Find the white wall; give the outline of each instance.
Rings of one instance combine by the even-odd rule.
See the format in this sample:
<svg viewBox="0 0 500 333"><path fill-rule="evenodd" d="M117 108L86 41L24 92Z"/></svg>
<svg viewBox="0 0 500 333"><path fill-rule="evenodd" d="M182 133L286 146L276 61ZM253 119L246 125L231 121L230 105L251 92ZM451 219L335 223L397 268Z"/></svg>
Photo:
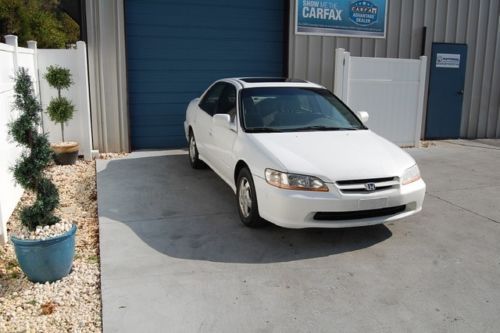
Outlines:
<svg viewBox="0 0 500 333"><path fill-rule="evenodd" d="M12 111L14 90L14 78L17 67L24 67L28 69L34 83L35 94L40 97L44 111L51 97L58 93L49 88L45 79L40 76L44 74L47 66L54 64L70 68L75 84L67 91L63 92L64 96L70 98L77 108L73 119L66 128L65 132L66 140L73 140L80 143L80 154L83 154L85 159L90 160L92 146L91 137L89 97L86 52L85 43L77 42L77 49L50 50L36 49L36 42L30 42L30 48L17 47L17 36L6 36L6 41L9 45L0 43L0 243L7 241L6 223L16 206L23 191L21 187L15 184L10 168L15 164L16 159L20 156L21 150L8 137L8 125L17 115L18 111ZM60 126L53 123L44 115L44 131L50 132L49 139L53 142L60 141Z"/></svg>
<svg viewBox="0 0 500 333"><path fill-rule="evenodd" d="M424 56L418 60L408 59L374 58L366 57L353 57L343 49L336 49L336 60L334 90L336 95L340 98L355 111L367 111L370 116L367 126L376 133L401 146L419 146L420 137L424 104L426 65L428 59Z"/></svg>
<svg viewBox="0 0 500 333"><path fill-rule="evenodd" d="M6 228L6 223L23 192L22 188L15 183L10 169L13 165L20 154L21 149L11 142L8 136L8 125L18 112L12 112L14 77L15 70L18 63L28 68L33 80L35 79L34 64L34 51L29 49L21 48L14 46L0 43L0 243L5 242L7 237Z"/></svg>
<svg viewBox="0 0 500 333"><path fill-rule="evenodd" d="M50 87L44 77L50 65L58 65L70 69L74 84L67 90L62 90L62 96L69 98L75 106L76 110L73 117L65 126L65 141L77 141L80 145L80 150L79 154L83 154L86 160L91 160L92 143L91 138L90 115L90 106L87 67L86 48L84 42L78 41L76 49L38 49L38 72L40 79L40 87L42 107L45 110L53 97L57 97L57 90ZM44 129L49 135L50 142L61 142L61 132L60 125L53 123L44 111L43 121Z"/></svg>

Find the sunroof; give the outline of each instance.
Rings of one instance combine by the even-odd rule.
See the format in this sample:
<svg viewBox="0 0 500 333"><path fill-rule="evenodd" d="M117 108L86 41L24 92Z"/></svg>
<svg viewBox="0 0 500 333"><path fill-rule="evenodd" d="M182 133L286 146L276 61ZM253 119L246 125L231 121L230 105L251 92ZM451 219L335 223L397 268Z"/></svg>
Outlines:
<svg viewBox="0 0 500 333"><path fill-rule="evenodd" d="M293 82L302 83L307 82L307 81L299 79L287 78L282 78L278 77L274 78L270 77L264 77L260 78L256 77L250 77L248 78L241 78L242 81L249 83L256 83L275 82Z"/></svg>

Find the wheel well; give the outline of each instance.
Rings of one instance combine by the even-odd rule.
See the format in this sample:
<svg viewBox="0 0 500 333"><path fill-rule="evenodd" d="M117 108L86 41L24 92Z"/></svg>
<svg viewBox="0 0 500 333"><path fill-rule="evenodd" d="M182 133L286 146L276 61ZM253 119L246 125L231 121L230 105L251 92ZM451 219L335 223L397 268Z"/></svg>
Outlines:
<svg viewBox="0 0 500 333"><path fill-rule="evenodd" d="M249 168L248 166L244 161L240 160L239 160L236 165L234 172L234 177L235 185L237 182L237 178L240 171L242 169L246 167L248 170Z"/></svg>
<svg viewBox="0 0 500 333"><path fill-rule="evenodd" d="M191 136L193 134L193 130L190 124L188 132Z"/></svg>

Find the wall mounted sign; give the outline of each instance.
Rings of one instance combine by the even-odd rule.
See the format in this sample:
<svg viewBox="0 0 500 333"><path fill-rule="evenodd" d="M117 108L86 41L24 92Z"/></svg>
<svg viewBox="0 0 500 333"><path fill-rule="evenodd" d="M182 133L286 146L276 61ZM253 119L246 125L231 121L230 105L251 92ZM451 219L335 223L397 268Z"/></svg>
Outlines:
<svg viewBox="0 0 500 333"><path fill-rule="evenodd" d="M297 34L317 35L327 35L357 37L380 38L385 38L386 24L387 0L296 0L296 28L295 30Z"/></svg>
<svg viewBox="0 0 500 333"><path fill-rule="evenodd" d="M459 68L460 66L460 54L436 53L436 67L439 68Z"/></svg>

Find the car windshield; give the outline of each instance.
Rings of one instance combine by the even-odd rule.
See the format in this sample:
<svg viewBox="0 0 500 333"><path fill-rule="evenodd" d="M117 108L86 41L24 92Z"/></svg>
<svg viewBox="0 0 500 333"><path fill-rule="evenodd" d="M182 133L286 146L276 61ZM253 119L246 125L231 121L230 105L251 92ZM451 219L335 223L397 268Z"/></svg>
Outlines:
<svg viewBox="0 0 500 333"><path fill-rule="evenodd" d="M357 118L341 101L326 89L291 87L263 87L259 88L246 88L241 91L241 105L243 124L247 132L279 132L302 131L343 130L350 130L365 129L364 125Z"/></svg>

